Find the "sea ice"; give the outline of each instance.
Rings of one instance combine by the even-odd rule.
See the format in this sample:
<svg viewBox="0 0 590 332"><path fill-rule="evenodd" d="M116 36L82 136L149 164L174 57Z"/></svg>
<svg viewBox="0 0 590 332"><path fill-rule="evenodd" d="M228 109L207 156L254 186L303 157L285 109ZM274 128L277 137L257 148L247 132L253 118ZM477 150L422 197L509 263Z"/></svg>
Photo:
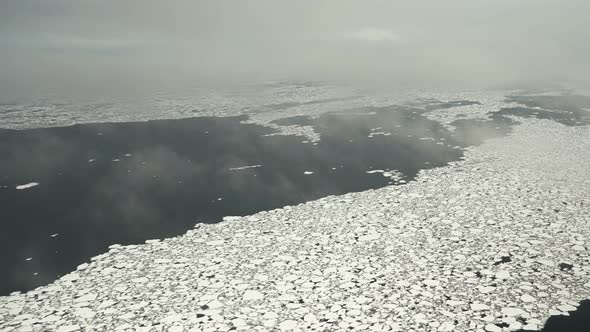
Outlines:
<svg viewBox="0 0 590 332"><path fill-rule="evenodd" d="M258 168L263 166L261 165L253 165L249 166L245 166L239 167L230 168L228 169L232 171L248 169L253 168Z"/></svg>
<svg viewBox="0 0 590 332"><path fill-rule="evenodd" d="M22 190L31 188L39 185L40 184L36 182L32 182L30 183L29 183L21 185L17 185L16 188L18 190Z"/></svg>

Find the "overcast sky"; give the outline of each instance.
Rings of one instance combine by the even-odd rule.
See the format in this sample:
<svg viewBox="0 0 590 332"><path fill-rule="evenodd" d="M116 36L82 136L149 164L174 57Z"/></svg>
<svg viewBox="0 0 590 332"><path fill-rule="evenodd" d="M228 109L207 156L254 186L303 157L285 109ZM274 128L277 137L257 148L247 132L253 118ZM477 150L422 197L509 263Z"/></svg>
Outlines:
<svg viewBox="0 0 590 332"><path fill-rule="evenodd" d="M254 80L278 77L284 78L371 81L414 86L444 84L466 85L497 84L527 81L587 80L590 72L590 0L448 0L444 1L348 0L169 0L0 0L0 89L6 90L53 86L62 88L112 86L127 84L190 84L211 80Z"/></svg>

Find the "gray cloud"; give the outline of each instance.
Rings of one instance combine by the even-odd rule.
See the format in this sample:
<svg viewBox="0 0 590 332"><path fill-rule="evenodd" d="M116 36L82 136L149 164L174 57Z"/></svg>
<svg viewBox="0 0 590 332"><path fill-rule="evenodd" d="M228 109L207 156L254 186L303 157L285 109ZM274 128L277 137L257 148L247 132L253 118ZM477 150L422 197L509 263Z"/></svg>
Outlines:
<svg viewBox="0 0 590 332"><path fill-rule="evenodd" d="M3 91L51 86L64 89L114 87L136 87L165 84L200 84L213 78L221 80L254 80L281 77L304 79L339 79L403 85L450 85L468 86L540 81L553 82L559 80L585 81L590 68L589 28L586 21L590 3L584 0L559 1L555 0L486 1L482 0L418 1L375 0L371 1L336 0L306 0L290 1L260 0L248 1L178 0L167 2L148 0L52 0L9 0L0 2L0 87Z"/></svg>

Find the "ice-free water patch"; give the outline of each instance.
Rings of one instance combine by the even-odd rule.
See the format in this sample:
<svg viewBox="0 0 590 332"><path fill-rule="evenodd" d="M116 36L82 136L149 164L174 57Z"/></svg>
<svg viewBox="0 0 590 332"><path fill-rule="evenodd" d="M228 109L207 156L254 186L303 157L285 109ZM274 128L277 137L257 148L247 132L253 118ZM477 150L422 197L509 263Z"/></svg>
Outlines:
<svg viewBox="0 0 590 332"><path fill-rule="evenodd" d="M569 316L557 315L559 316L553 316L548 319L541 331L542 332L560 332L564 331L571 332L586 332L590 330L590 300L586 300L581 302L575 311L569 312ZM523 332L527 330L520 330L517 332Z"/></svg>

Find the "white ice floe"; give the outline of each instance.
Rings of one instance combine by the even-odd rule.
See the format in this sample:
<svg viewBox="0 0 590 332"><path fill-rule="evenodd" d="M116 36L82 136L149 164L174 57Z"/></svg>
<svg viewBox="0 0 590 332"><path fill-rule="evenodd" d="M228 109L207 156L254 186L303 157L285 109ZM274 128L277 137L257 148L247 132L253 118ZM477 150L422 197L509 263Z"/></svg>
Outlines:
<svg viewBox="0 0 590 332"><path fill-rule="evenodd" d="M260 300L264 298L263 294L261 292L253 290L248 290L244 293L243 298L244 301L249 301Z"/></svg>
<svg viewBox="0 0 590 332"><path fill-rule="evenodd" d="M388 132L372 132L367 136L370 138L378 136L391 136L392 134Z"/></svg>
<svg viewBox="0 0 590 332"><path fill-rule="evenodd" d="M261 165L251 165L247 166L243 166L239 167L229 168L230 171L242 170L254 168L259 168L263 166Z"/></svg>
<svg viewBox="0 0 590 332"><path fill-rule="evenodd" d="M315 173L312 171L304 171L305 172L302 174L306 175L310 175Z"/></svg>
<svg viewBox="0 0 590 332"><path fill-rule="evenodd" d="M18 190L23 190L31 188L39 185L40 184L36 182L32 182L30 183L29 183L21 185L17 185L16 188Z"/></svg>

